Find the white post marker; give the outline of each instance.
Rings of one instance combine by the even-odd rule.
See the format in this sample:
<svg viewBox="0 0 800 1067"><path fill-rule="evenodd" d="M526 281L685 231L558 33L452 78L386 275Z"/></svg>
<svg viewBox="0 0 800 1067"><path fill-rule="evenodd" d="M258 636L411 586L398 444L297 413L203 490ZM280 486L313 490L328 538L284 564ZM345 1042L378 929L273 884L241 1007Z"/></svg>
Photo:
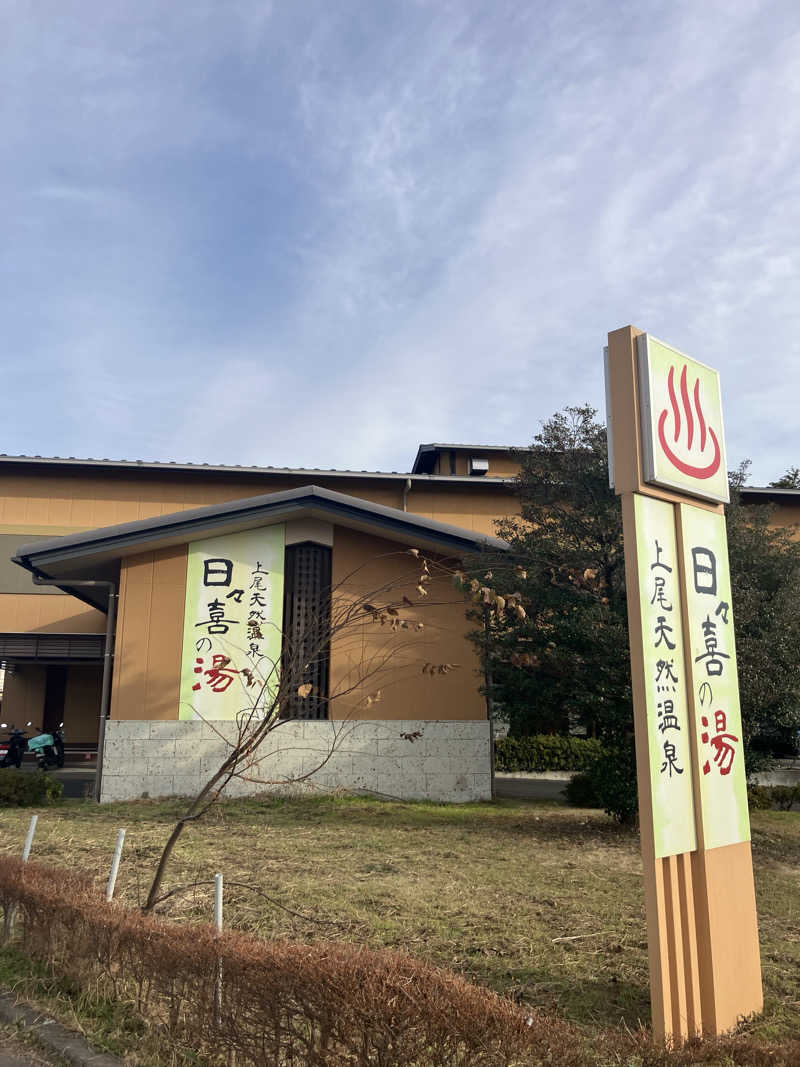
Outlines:
<svg viewBox="0 0 800 1067"><path fill-rule="evenodd" d="M222 873L216 873L214 881L214 921L217 935L221 935L223 924L223 877ZM215 985L215 1006L214 1017L217 1026L221 1015L222 1003L222 960L218 957Z"/></svg>
<svg viewBox="0 0 800 1067"><path fill-rule="evenodd" d="M30 824L23 851L22 862L25 863L28 861L34 837L36 827L38 820L38 815L32 815Z"/></svg>
<svg viewBox="0 0 800 1067"><path fill-rule="evenodd" d="M220 873L216 873L214 883L214 920L217 933L221 935L223 926L223 875Z"/></svg>
<svg viewBox="0 0 800 1067"><path fill-rule="evenodd" d="M12 902L7 902L5 907L3 929L3 944L8 943L13 936L16 916L16 904ZM23 849L22 860L23 865L28 861L38 820L38 815L32 815L30 824Z"/></svg>
<svg viewBox="0 0 800 1067"><path fill-rule="evenodd" d="M113 897L119 868L126 831L123 827L118 833L116 846L106 891L106 902L111 902Z"/></svg>

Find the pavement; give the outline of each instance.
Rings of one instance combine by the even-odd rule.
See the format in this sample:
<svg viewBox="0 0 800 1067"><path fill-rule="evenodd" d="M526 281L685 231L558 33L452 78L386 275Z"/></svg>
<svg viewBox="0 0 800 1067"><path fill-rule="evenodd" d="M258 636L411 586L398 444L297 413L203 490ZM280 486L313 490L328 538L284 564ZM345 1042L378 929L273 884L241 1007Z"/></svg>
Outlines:
<svg viewBox="0 0 800 1067"><path fill-rule="evenodd" d="M538 774L506 773L499 772L495 773L495 795L499 797L550 800L564 800L564 791L571 775L566 773Z"/></svg>
<svg viewBox="0 0 800 1067"><path fill-rule="evenodd" d="M110 1055L99 1053L92 1049L81 1035L72 1031L28 1004L17 1000L13 993L0 991L0 1025L0 1050L0 1067L49 1067L54 1064L70 1063L78 1067L123 1067L121 1061ZM36 1049L22 1046L13 1036L13 1028L19 1028L36 1043Z"/></svg>

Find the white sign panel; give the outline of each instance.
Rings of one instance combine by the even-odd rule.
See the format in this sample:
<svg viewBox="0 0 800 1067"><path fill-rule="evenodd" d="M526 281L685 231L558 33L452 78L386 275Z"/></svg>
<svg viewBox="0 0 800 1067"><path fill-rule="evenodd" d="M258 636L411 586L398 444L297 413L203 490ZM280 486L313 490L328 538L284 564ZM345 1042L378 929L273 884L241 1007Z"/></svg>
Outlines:
<svg viewBox="0 0 800 1067"><path fill-rule="evenodd" d="M717 371L691 358L647 334L637 337L641 430L645 481L716 502L728 502L729 496L719 376Z"/></svg>

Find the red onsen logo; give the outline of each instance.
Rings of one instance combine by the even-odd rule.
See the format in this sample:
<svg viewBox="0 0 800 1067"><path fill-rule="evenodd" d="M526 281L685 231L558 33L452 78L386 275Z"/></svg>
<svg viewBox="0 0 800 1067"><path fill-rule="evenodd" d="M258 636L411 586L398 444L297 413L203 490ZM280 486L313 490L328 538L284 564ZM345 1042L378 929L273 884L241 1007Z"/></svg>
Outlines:
<svg viewBox="0 0 800 1067"><path fill-rule="evenodd" d="M700 400L700 380L696 379L693 391L694 414L691 407L687 382L687 365L683 366L680 381L680 391L685 420L685 434L681 449L684 454L698 453L697 458L702 461L709 436L713 445L714 455L707 465L698 465L678 457L667 442L665 432L665 425L669 412L667 408L662 411L658 424L658 436L662 449L672 465L686 475L699 479L708 479L718 471L721 463L721 449L713 428L707 426ZM672 409L674 433L672 445L677 445L681 436L682 420L674 385L675 367L671 365L668 377L668 389ZM695 435L695 421L699 434Z"/></svg>

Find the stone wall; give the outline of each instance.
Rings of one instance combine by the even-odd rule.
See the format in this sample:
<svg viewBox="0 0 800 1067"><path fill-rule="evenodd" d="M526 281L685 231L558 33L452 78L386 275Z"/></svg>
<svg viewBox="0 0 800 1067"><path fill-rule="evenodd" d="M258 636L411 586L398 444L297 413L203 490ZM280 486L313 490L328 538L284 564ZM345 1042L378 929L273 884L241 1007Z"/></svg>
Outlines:
<svg viewBox="0 0 800 1067"><path fill-rule="evenodd" d="M226 796L251 795L266 792L329 792L339 789L410 799L457 802L491 799L489 725L487 721L294 721L284 722L266 738L259 753L259 763L250 774L256 781L233 780L226 788ZM194 795L224 760L237 730L232 722L109 720L107 724L101 800L107 802L139 798ZM402 734L422 734L412 741L402 738ZM307 781L297 782L298 776L314 772Z"/></svg>

